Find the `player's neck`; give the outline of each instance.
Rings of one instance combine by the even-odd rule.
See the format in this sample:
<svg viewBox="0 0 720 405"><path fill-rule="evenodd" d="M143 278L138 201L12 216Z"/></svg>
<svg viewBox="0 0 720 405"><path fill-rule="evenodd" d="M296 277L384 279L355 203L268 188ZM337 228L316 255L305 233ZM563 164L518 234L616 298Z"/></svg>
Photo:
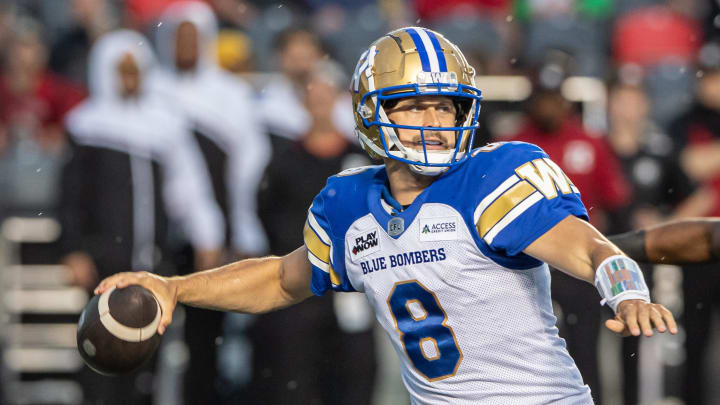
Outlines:
<svg viewBox="0 0 720 405"><path fill-rule="evenodd" d="M437 177L433 176L420 175L412 171L407 164L390 159L386 159L385 164L390 186L390 191L393 197L403 206L410 205L419 194L436 180Z"/></svg>

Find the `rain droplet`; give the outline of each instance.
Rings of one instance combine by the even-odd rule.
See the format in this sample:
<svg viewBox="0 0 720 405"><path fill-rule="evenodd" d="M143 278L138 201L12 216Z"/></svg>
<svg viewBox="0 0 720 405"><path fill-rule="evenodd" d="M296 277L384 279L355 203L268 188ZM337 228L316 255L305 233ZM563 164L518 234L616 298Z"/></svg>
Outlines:
<svg viewBox="0 0 720 405"><path fill-rule="evenodd" d="M36 173L40 173L42 169L41 168L37 168L36 171Z"/></svg>
<svg viewBox="0 0 720 405"><path fill-rule="evenodd" d="M418 24L422 21L421 20L419 17L416 21L416 24Z"/></svg>
<svg viewBox="0 0 720 405"><path fill-rule="evenodd" d="M218 346L222 344L223 342L223 337L221 336L217 336L219 337L216 337L215 341L215 345Z"/></svg>
<svg viewBox="0 0 720 405"><path fill-rule="evenodd" d="M505 20L507 21L505 22L512 22L514 18L513 17L512 15L508 15Z"/></svg>
<svg viewBox="0 0 720 405"><path fill-rule="evenodd" d="M636 353L631 353L630 357L635 357Z"/></svg>
<svg viewBox="0 0 720 405"><path fill-rule="evenodd" d="M143 46L144 42L143 41L139 41L141 42L138 42L138 46Z"/></svg>
<svg viewBox="0 0 720 405"><path fill-rule="evenodd" d="M511 64L516 64L517 62L517 58L511 58L510 61Z"/></svg>
<svg viewBox="0 0 720 405"><path fill-rule="evenodd" d="M42 216L43 214L43 212L39 212L38 215L38 216Z"/></svg>
<svg viewBox="0 0 720 405"><path fill-rule="evenodd" d="M282 3L281 5L280 3L277 7L278 9L283 7Z"/></svg>
<svg viewBox="0 0 720 405"><path fill-rule="evenodd" d="M703 71L699 70L696 73L696 77L698 78L702 78L704 75Z"/></svg>
<svg viewBox="0 0 720 405"><path fill-rule="evenodd" d="M162 26L163 24L163 22L158 22L157 26L158 28Z"/></svg>

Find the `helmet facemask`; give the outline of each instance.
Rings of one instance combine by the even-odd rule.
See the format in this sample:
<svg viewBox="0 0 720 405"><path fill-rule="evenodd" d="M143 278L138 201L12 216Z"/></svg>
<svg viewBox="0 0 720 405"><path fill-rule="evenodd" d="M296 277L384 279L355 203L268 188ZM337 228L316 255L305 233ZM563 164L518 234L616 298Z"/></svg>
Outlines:
<svg viewBox="0 0 720 405"><path fill-rule="evenodd" d="M454 72L419 74L418 83L391 87L369 92L364 96L359 104L358 111L366 128L377 125L383 148L379 148L377 144L370 141L361 131L357 132L364 147L370 146L371 150L377 155L408 163L412 171L419 174L435 176L441 174L451 166L464 160L473 142L475 131L478 127L481 94L477 89L457 83ZM432 127L396 124L388 118L385 107L407 97L440 96L451 98L456 110L455 125L450 127ZM455 140L455 147L447 150L428 150L426 140L426 131L441 132L452 132ZM399 138L398 129L413 130L419 132L423 150L414 149L402 144ZM373 104L375 111L371 110Z"/></svg>

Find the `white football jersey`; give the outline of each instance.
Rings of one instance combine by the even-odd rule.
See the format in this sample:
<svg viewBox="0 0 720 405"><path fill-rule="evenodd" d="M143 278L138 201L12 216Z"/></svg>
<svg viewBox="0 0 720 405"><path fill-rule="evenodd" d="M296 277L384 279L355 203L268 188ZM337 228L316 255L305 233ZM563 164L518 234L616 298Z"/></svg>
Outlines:
<svg viewBox="0 0 720 405"><path fill-rule="evenodd" d="M319 296L328 290L364 292L375 311L377 319L389 335L403 365L403 379L414 404L592 404L590 393L558 333L550 299L550 275L547 265L522 253L523 249L568 215L588 218L577 189L545 153L534 145L513 142L477 148L467 160L449 169L419 195L409 207L402 209L390 196L384 165L351 169L330 178L310 208L304 234L313 271L311 289Z"/></svg>

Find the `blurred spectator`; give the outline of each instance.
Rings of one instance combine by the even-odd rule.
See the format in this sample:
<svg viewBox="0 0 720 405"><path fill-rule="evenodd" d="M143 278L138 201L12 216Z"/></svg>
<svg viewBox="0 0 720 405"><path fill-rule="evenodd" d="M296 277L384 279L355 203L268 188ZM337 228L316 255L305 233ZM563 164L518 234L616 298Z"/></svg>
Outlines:
<svg viewBox="0 0 720 405"><path fill-rule="evenodd" d="M528 65L536 65L543 62L546 52L551 49L559 49L573 56L578 63L574 74L587 76L604 77L607 72L607 22L611 15L613 0L517 0L514 5L515 9L515 16L524 29L524 57Z"/></svg>
<svg viewBox="0 0 720 405"><path fill-rule="evenodd" d="M671 127L673 138L682 146L681 159L682 166L691 179L701 186L678 211L678 216L720 216L720 69L716 66L705 69L697 85L696 101L690 110L681 116ZM684 381L684 398L686 404L707 404L714 403L708 396L708 381L713 380L705 372L706 357L708 353L709 336L712 330L712 314L718 307L717 299L720 295L720 274L717 270L717 266L704 266L700 268L686 268L683 275L684 313L684 322L687 335L685 346L686 350L686 373Z"/></svg>
<svg viewBox="0 0 720 405"><path fill-rule="evenodd" d="M324 53L320 39L312 30L302 27L294 27L280 33L275 39L275 50L280 74L262 88L262 97L260 105L260 111L263 116L264 124L271 135L292 139L297 139L304 136L310 129L312 125L312 118L305 104L306 88L311 72L322 59ZM350 139L354 139L354 130L355 126L349 93L338 97L331 109L334 125L341 133Z"/></svg>
<svg viewBox="0 0 720 405"><path fill-rule="evenodd" d="M0 205L16 210L38 210L42 213L54 207L57 185L57 172L65 142L62 122L66 113L86 95L83 89L47 71L46 66L47 54L40 27L35 21L20 17L10 32L5 53L5 61L0 78L0 154L0 185L4 191Z"/></svg>
<svg viewBox="0 0 720 405"><path fill-rule="evenodd" d="M580 190L583 202L590 211L591 222L602 231L608 228L602 211L611 211L623 206L630 198L630 189L622 174L615 155L605 139L588 134L584 129L581 121L571 105L562 95L558 89L539 88L534 92L529 101L529 118L524 128L512 140L534 143L544 149L550 156L565 172Z"/></svg>
<svg viewBox="0 0 720 405"><path fill-rule="evenodd" d="M672 139L650 120L650 102L643 88L638 85L618 83L611 87L608 106L609 123L608 140L619 160L627 179L630 180L633 190L633 199L624 207L611 230L612 233L625 232L632 229L646 228L670 217L676 208L692 191L692 181L688 179L680 165L678 150Z"/></svg>
<svg viewBox="0 0 720 405"><path fill-rule="evenodd" d="M418 24L436 29L463 49L468 61L480 75L505 74L512 68L513 58L519 51L515 42L517 38L516 26L512 18L512 0L453 0L441 2L429 0L417 0L412 3L418 18Z"/></svg>
<svg viewBox="0 0 720 405"><path fill-rule="evenodd" d="M630 190L622 174L616 158L605 139L592 137L587 134L569 102L564 99L558 88L547 88L537 87L529 101L529 119L525 127L513 140L533 143L544 149L548 154L564 171L580 191L582 200L587 208L593 223L601 231L607 230L606 214L625 205L630 197ZM558 271L553 271L551 286L553 299L561 308L559 319L560 335L566 340L569 353L574 359L585 381L591 388L595 402L600 403L600 383L597 352L586 348L597 346L602 308L598 303L594 287L580 282Z"/></svg>
<svg viewBox="0 0 720 405"><path fill-rule="evenodd" d="M87 76L88 55L90 48L95 40L103 34L113 28L116 24L107 0L71 0L70 5L73 20L72 25L64 30L53 44L50 59L50 67L54 72L79 83L85 83Z"/></svg>
<svg viewBox="0 0 720 405"><path fill-rule="evenodd" d="M71 136L71 156L63 171L60 212L65 260L73 283L91 290L98 280L117 272L144 269L167 275L173 272L168 231L168 219L180 224L197 249L213 249L222 241L220 213L212 198L209 182L200 155L185 121L162 100L154 96L148 89L149 72L153 64L153 56L145 38L133 31L121 30L102 36L92 48L89 65L91 97L68 114L67 129ZM139 373L123 377L108 378L89 371L85 387L89 403L120 404L151 403L152 382Z"/></svg>
<svg viewBox="0 0 720 405"><path fill-rule="evenodd" d="M681 13L666 5L654 5L632 11L620 17L615 24L613 35L613 51L615 62L621 65L631 63L646 66L650 66L668 62L687 65L693 63L702 40L702 34L700 24L685 14Z"/></svg>
<svg viewBox="0 0 720 405"><path fill-rule="evenodd" d="M240 79L220 69L216 61L217 22L212 11L204 2L175 2L165 10L160 18L163 24L158 29L156 43L163 69L158 75L157 92L169 102L175 103L191 123L196 138L201 148L211 177L216 199L223 211L227 225L227 248L232 256L255 256L267 253L267 243L256 209L257 188L270 153L269 141L262 132L259 119L260 111L253 103L253 95L250 86ZM216 378L216 341L221 334L223 313L188 307L186 311L185 336L190 352L190 363L186 374L185 397L189 403L217 403ZM180 270L186 272L218 266L224 259L219 255L194 258L196 265Z"/></svg>
<svg viewBox="0 0 720 405"><path fill-rule="evenodd" d="M615 65L625 69L637 69L646 77L647 89L652 105L652 116L655 122L664 128L690 105L695 69L693 68L702 39L701 26L686 7L681 7L682 1L674 0L663 4L653 5L636 9L620 17L615 24L612 35L612 49Z"/></svg>
<svg viewBox="0 0 720 405"><path fill-rule="evenodd" d="M183 1L171 5L162 15L163 24L157 35L157 47L163 69L159 74L156 89L162 97L175 101L191 122L206 158L218 202L225 212L232 248L240 255L258 255L267 251L266 241L256 213L256 190L270 152L267 138L262 134L259 120L255 118L259 111L252 106L253 96L250 86L240 79L220 69L216 61L217 26L213 12L203 2Z"/></svg>
<svg viewBox="0 0 720 405"><path fill-rule="evenodd" d="M608 140L619 159L622 168L633 189L633 199L624 207L614 212L608 234L625 232L634 229L647 228L671 216L676 207L692 192L691 182L685 175L679 164L679 154L671 138L661 131L650 119L650 102L643 88L637 85L618 82L610 88L608 107ZM622 340L623 384L622 390L625 404L639 404L639 381L638 377L639 353L639 338L627 337ZM645 277L652 292L653 266L643 266Z"/></svg>
<svg viewBox="0 0 720 405"><path fill-rule="evenodd" d="M375 358L372 317L362 297L356 294L337 294L313 299L291 308L259 316L249 332L254 348L254 370L250 390L250 403L279 405L286 404L370 404L372 399L375 371ZM338 65L330 61L322 61L312 69L307 88L305 104L312 121L311 126L305 136L296 140L279 139L271 162L266 171L260 198L260 214L268 233L272 253L280 255L294 251L302 240L302 233L287 232L288 226L304 227L306 213L300 209L288 210L287 207L309 207L316 191L323 187L327 178L344 169L369 164L368 159L361 149L347 140L334 125L332 108L342 95L347 80Z"/></svg>

